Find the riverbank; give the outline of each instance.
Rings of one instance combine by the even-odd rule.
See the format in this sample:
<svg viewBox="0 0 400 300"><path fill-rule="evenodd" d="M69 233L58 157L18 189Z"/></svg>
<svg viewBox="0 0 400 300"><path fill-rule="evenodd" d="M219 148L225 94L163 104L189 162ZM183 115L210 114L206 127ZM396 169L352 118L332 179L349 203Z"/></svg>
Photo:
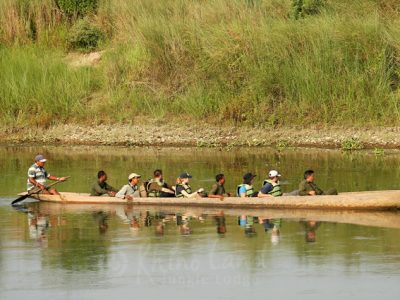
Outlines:
<svg viewBox="0 0 400 300"><path fill-rule="evenodd" d="M231 1L226 0L204 1L166 1L132 0L110 1L90 0L56 1L52 0L18 1L7 0L0 3L0 127L47 127L57 124L140 124L165 119L171 124L199 123L222 124L228 127L226 136L230 136L229 126L245 128L274 126L278 128L320 126L324 128L337 127L371 128L383 125L400 127L399 109L400 83L400 14L396 0L339 1L299 1L295 0ZM359 133L340 130L338 134L328 132L323 138L323 144L336 145L345 139ZM319 129L303 142L305 132L298 136L295 128L293 138L296 144L319 144L321 139ZM270 139L269 135L260 130L250 138L246 135L239 140ZM197 139L190 137L188 143L195 144L204 136L202 127ZM125 143L125 138L120 139L119 135L111 143ZM286 129L275 138L286 139ZM391 144L391 140L381 142L377 137L377 145ZM168 131L175 132L175 126L169 126ZM368 134L364 142L370 143Z"/></svg>
<svg viewBox="0 0 400 300"><path fill-rule="evenodd" d="M7 144L29 145L34 144L65 145L104 145L127 146L174 146L185 147L189 146L202 147L273 146L278 148L297 147L310 147L352 150L365 149L391 149L400 148L400 127L364 128L340 128L336 127L328 128L278 128L273 130L237 127L220 127L198 123L186 127L182 125L167 124L123 125L119 124L111 125L84 126L78 125L60 125L47 128L2 128L0 136L0 143Z"/></svg>

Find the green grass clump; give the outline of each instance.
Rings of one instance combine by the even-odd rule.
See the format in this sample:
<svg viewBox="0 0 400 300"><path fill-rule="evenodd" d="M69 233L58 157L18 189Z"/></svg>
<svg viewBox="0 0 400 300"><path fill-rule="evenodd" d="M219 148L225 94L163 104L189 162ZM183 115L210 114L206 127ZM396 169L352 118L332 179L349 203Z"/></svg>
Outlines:
<svg viewBox="0 0 400 300"><path fill-rule="evenodd" d="M364 145L356 138L349 138L344 140L343 139L342 145L342 149L346 151L359 150L364 148Z"/></svg>

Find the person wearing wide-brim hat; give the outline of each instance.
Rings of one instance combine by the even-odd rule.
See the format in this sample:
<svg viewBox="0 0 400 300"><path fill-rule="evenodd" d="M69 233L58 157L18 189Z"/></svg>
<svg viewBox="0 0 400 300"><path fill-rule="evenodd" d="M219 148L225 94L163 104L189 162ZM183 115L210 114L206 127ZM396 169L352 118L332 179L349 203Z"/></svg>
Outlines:
<svg viewBox="0 0 400 300"><path fill-rule="evenodd" d="M264 181L263 186L259 192L257 196L261 198L272 197L277 197L282 196L282 192L279 180L281 176L279 172L275 170L271 170L268 175L268 179Z"/></svg>
<svg viewBox="0 0 400 300"><path fill-rule="evenodd" d="M134 197L140 197L139 188L139 183L141 176L141 175L135 173L131 173L128 177L128 184L124 185L117 193L115 196L116 197L124 199L133 200Z"/></svg>
<svg viewBox="0 0 400 300"><path fill-rule="evenodd" d="M257 194L254 190L253 183L256 176L255 174L250 173L246 173L243 177L243 183L237 186L237 196L242 198L245 197L253 197L257 195Z"/></svg>
<svg viewBox="0 0 400 300"><path fill-rule="evenodd" d="M189 184L189 182L192 177L189 173L185 172L179 176L179 181L176 186L175 192L175 196L179 198L186 198L201 197L200 193L202 193L205 191L202 188L194 192L192 192L192 188Z"/></svg>
<svg viewBox="0 0 400 300"><path fill-rule="evenodd" d="M47 179L55 181L65 181L68 179L65 177L59 177L51 175L46 171L44 167L47 160L43 155L40 154L35 157L35 163L29 168L28 173L27 188L28 192L35 188L39 188L43 194L48 194L59 195L59 193L56 189L47 187L46 184Z"/></svg>

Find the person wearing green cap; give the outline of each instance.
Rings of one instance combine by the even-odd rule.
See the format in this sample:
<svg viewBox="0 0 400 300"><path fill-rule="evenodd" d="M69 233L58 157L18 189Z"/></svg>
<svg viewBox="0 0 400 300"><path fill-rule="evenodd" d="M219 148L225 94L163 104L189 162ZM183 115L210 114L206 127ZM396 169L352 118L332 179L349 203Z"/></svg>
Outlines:
<svg viewBox="0 0 400 300"><path fill-rule="evenodd" d="M35 162L28 170L27 190L30 191L36 187L40 189L42 194L47 194L60 195L58 191L53 188L49 189L46 185L46 181L47 179L55 181L66 181L67 178L63 177L58 177L51 175L46 171L44 167L47 160L44 156L39 154L35 158Z"/></svg>
<svg viewBox="0 0 400 300"><path fill-rule="evenodd" d="M204 192L204 189L200 189L194 192L192 192L192 188L189 184L189 182L192 177L189 173L185 172L179 176L179 181L176 186L175 192L175 196L179 198L186 198L201 197L201 195L200 194Z"/></svg>

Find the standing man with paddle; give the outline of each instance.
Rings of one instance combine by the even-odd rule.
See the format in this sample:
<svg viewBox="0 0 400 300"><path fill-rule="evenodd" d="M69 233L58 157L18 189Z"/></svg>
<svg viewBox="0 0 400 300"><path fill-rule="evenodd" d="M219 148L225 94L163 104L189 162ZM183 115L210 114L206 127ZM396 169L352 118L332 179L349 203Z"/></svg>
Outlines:
<svg viewBox="0 0 400 300"><path fill-rule="evenodd" d="M47 187L46 182L47 179L55 181L59 181L63 182L68 178L64 177L58 177L51 175L46 171L44 167L47 160L44 156L39 154L35 158L35 163L29 168L28 173L28 181L27 187L28 193L34 189L35 187L40 189L40 192L45 194L60 195L56 189Z"/></svg>

